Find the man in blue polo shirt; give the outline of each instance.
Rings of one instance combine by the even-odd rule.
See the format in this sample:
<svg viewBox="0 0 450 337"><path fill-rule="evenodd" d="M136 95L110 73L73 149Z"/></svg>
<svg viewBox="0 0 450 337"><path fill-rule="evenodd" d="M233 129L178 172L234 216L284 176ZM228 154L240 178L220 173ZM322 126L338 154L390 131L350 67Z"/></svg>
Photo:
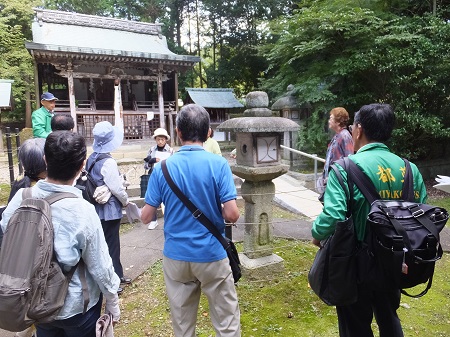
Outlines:
<svg viewBox="0 0 450 337"><path fill-rule="evenodd" d="M198 221L172 191L164 177L159 162L154 168L148 185L145 200L146 204L142 210L142 220L144 224L151 221L160 203L165 204L163 267L166 290L168 295L175 337L195 337L195 329L201 289L208 298L211 318L218 337L240 337L240 313L234 281L226 252L220 243L203 224ZM183 107L178 114L176 122L177 127L176 132L182 143L180 150L166 160L168 171L175 184L217 227L223 236L225 227L224 221L235 223L239 217L239 211L236 204L236 190L230 168L226 159L204 150L202 144L206 141L210 122L208 112L200 106L191 104Z"/></svg>
<svg viewBox="0 0 450 337"><path fill-rule="evenodd" d="M55 108L57 99L51 92L46 92L41 95L41 105L43 106L32 113L32 122L33 136L36 138L46 138L52 132L51 125L51 120L53 116L53 111Z"/></svg>

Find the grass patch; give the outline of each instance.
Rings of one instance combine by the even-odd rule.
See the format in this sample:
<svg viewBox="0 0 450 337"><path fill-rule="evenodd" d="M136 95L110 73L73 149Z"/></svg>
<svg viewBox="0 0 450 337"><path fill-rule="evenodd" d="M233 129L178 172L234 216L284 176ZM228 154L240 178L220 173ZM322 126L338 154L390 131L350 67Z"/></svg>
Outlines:
<svg viewBox="0 0 450 337"><path fill-rule="evenodd" d="M285 260L285 271L264 281L249 282L245 278L240 280L237 288L241 312L242 336L255 337L285 336L294 337L308 337L312 336L331 337L338 337L337 320L334 307L326 306L308 287L307 275L317 249L306 242L276 239L274 243L274 251ZM173 336L168 303L165 291L161 262L158 262L138 278L121 296L122 319L115 329L115 336L120 337L159 336L164 337ZM450 308L450 255L446 253L441 261L437 262L433 286L427 295L419 299L414 299L403 296L398 312L404 328L405 336L424 336L431 337L450 336L450 319L448 315ZM215 336L214 331L210 323L207 299L202 295L198 316L197 336L202 337ZM410 292L417 292L423 287L418 287ZM238 244L238 250L243 248Z"/></svg>
<svg viewBox="0 0 450 337"><path fill-rule="evenodd" d="M0 184L0 205L6 205L8 200L11 189L11 185L9 184L4 183Z"/></svg>
<svg viewBox="0 0 450 337"><path fill-rule="evenodd" d="M123 234L131 230L135 227L135 223L124 223L120 225L119 234Z"/></svg>
<svg viewBox="0 0 450 337"><path fill-rule="evenodd" d="M428 204L444 208L448 211L450 211L450 197L445 197L447 198L429 198L427 202Z"/></svg>

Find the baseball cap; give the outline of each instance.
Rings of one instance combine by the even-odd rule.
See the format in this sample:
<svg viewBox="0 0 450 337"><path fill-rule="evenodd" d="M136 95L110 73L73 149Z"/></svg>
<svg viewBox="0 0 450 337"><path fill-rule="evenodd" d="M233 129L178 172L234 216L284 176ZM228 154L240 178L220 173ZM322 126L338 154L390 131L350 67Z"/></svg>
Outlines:
<svg viewBox="0 0 450 337"><path fill-rule="evenodd" d="M53 94L49 92L46 92L41 95L41 100L48 101L58 100L58 98L56 98Z"/></svg>

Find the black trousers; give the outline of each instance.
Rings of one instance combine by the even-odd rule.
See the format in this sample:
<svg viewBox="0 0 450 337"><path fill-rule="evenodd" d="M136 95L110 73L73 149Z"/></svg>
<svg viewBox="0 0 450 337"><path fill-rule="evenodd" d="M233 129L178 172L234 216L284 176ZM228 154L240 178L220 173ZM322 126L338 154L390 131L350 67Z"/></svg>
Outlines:
<svg viewBox="0 0 450 337"><path fill-rule="evenodd" d="M363 286L358 288L358 301L352 305L344 306L337 306L336 308L338 319L340 337L373 337L374 335L371 328L371 324L374 316L378 325L380 333L380 337L404 337L399 317L396 312L399 307L401 294L399 290L395 289L383 291L375 290Z"/></svg>
<svg viewBox="0 0 450 337"><path fill-rule="evenodd" d="M123 268L120 259L120 241L119 232L121 219L114 220L108 220L110 221L101 220L101 222L107 245L108 245L109 253L112 259L114 269L117 275L121 278L123 277Z"/></svg>

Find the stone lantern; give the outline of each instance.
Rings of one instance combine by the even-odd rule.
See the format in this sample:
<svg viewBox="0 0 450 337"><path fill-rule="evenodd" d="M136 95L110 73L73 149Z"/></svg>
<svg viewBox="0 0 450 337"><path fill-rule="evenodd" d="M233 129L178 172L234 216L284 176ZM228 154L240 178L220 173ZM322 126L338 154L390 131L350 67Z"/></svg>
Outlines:
<svg viewBox="0 0 450 337"><path fill-rule="evenodd" d="M263 278L273 272L281 271L284 267L282 258L273 253L272 204L275 192L275 186L271 180L286 173L290 167L281 163L281 152L280 144L283 133L287 131L298 131L300 125L288 119L280 117L272 117L272 113L268 106L268 97L266 93L258 91L249 93L246 98L246 104L247 110L244 111L244 117L231 119L224 122L217 127L220 131L236 132L236 165L231 167L232 172L245 180L241 187L242 196L245 201L245 216L244 251L240 256L244 274L251 279Z"/></svg>

